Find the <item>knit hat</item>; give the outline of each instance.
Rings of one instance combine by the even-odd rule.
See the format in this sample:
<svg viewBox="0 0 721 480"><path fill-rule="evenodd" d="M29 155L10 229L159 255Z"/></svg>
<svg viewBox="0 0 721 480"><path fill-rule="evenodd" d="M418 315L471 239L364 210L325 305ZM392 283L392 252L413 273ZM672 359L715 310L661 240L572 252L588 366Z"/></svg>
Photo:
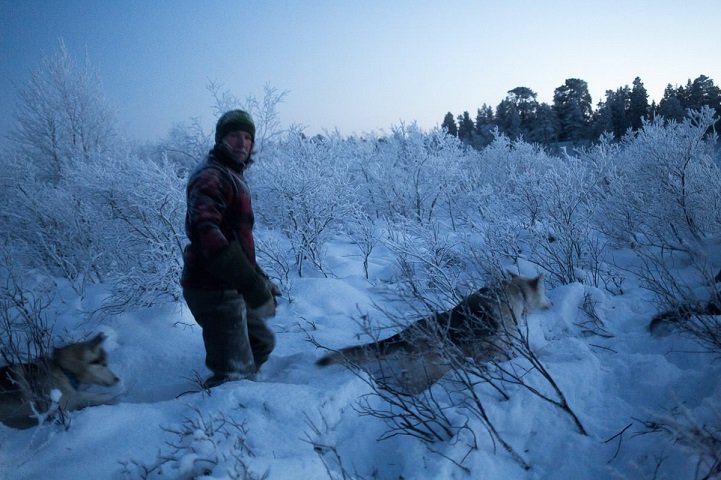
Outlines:
<svg viewBox="0 0 721 480"><path fill-rule="evenodd" d="M255 126L252 118L250 114L242 110L230 110L222 115L218 120L216 125L215 140L216 144L221 142L222 138L228 133L232 131L239 130L249 132L254 142L255 132Z"/></svg>

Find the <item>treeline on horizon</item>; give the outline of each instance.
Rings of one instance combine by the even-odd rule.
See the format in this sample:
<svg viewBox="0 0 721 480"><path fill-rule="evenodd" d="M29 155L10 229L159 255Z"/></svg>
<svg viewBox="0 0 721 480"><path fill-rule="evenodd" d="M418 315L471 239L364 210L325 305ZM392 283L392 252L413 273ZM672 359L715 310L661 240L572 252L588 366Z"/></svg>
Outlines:
<svg viewBox="0 0 721 480"><path fill-rule="evenodd" d="M649 96L641 79L637 76L630 87L626 85L615 90L606 90L605 100L600 101L594 111L587 83L583 80L574 78L567 79L563 85L555 89L552 105L537 102L537 93L527 87L517 87L508 91L508 95L494 108L484 103L478 110L474 121L467 110L456 117L450 111L446 114L441 126L449 134L476 148L482 148L492 143L495 130L513 140L521 138L525 141L549 146L563 144L578 146L592 144L606 132L619 139L629 131L637 131L645 121L660 116L669 121L681 121L689 110L699 110L705 106L715 109L717 114L721 113L721 89L707 76L701 75L692 81L690 78L685 86L667 86L659 103L648 103Z"/></svg>

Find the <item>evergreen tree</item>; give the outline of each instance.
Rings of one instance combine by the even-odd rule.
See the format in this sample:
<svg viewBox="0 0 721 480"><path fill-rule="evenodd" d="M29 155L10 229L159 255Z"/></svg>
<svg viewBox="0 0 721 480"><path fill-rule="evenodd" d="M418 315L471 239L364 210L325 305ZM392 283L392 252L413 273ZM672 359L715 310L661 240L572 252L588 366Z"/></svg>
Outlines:
<svg viewBox="0 0 721 480"><path fill-rule="evenodd" d="M590 131L589 127L592 114L592 100L588 88L587 83L582 80L573 78L566 80L564 84L556 89L554 93L553 107L559 119L561 128L560 133L560 141L566 141L579 142L588 139Z"/></svg>
<svg viewBox="0 0 721 480"><path fill-rule="evenodd" d="M658 108L657 114L661 116L667 121L671 120L680 121L684 118L685 112L683 102L683 93L681 88L681 92L670 84L669 83L664 91L663 98L660 100Z"/></svg>
<svg viewBox="0 0 721 480"><path fill-rule="evenodd" d="M530 126L528 137L530 141L545 144L549 144L558 141L560 133L560 123L557 114L551 106L545 103L541 103L537 108L535 121Z"/></svg>
<svg viewBox="0 0 721 480"><path fill-rule="evenodd" d="M471 119L468 111L464 111L464 113L458 116L458 138L465 141L471 141L474 129L474 124Z"/></svg>
<svg viewBox="0 0 721 480"><path fill-rule="evenodd" d="M537 111L539 105L536 99L538 95L534 91L526 87L517 87L507 92L509 93L506 98L514 104L520 118L521 130L524 135L527 135L531 128L531 126L536 119Z"/></svg>
<svg viewBox="0 0 721 480"><path fill-rule="evenodd" d="M474 134L476 141L473 146L481 148L490 144L494 140L493 131L497 126L495 122L493 110L490 106L484 103L477 111Z"/></svg>
<svg viewBox="0 0 721 480"><path fill-rule="evenodd" d="M592 118L591 125L592 135L595 140L603 134L609 132L613 132L613 123L611 109L608 103L608 99L614 95L614 91L608 90L606 92L606 101L599 102Z"/></svg>
<svg viewBox="0 0 721 480"><path fill-rule="evenodd" d="M685 101L684 107L687 109L699 110L704 106L708 106L715 109L718 114L721 114L721 89L714 85L714 81L705 75L701 75L692 81L694 82L689 81L685 90Z"/></svg>
<svg viewBox="0 0 721 480"><path fill-rule="evenodd" d="M618 89L614 92L608 91L606 104L609 109L612 126L612 132L615 138L619 139L623 137L631 126L631 124L628 113L630 109L630 93L627 86Z"/></svg>
<svg viewBox="0 0 721 480"><path fill-rule="evenodd" d="M448 112L445 116L443 122L441 126L448 134L457 137L458 135L458 128L455 121L452 113Z"/></svg>
<svg viewBox="0 0 721 480"><path fill-rule="evenodd" d="M496 123L501 133L502 133L512 139L517 139L521 133L521 119L518 111L514 103L508 99L503 99L496 108Z"/></svg>
<svg viewBox="0 0 721 480"><path fill-rule="evenodd" d="M631 128L635 131L642 127L643 119L648 118L650 111L648 101L648 94L640 78L641 77L636 77L633 82L629 95L629 108L627 118Z"/></svg>

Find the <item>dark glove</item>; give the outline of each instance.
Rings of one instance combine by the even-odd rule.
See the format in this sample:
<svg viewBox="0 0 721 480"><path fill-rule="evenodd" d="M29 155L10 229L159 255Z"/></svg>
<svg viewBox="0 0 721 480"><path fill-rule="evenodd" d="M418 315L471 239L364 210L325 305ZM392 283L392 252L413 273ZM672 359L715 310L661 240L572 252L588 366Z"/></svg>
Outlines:
<svg viewBox="0 0 721 480"><path fill-rule="evenodd" d="M275 284L260 266L256 266L256 270L265 280L267 286L271 293L275 297L282 296L282 292L280 288L277 284Z"/></svg>
<svg viewBox="0 0 721 480"><path fill-rule="evenodd" d="M239 243L234 241L208 264L207 270L217 277L227 282L239 291L243 296L249 309L254 309L262 306L273 298L264 278L257 272L255 267L248 258Z"/></svg>
<svg viewBox="0 0 721 480"><path fill-rule="evenodd" d="M248 305L247 310L249 315L264 319L275 316L276 306L276 302L275 298L271 296L269 300L259 306L253 308Z"/></svg>

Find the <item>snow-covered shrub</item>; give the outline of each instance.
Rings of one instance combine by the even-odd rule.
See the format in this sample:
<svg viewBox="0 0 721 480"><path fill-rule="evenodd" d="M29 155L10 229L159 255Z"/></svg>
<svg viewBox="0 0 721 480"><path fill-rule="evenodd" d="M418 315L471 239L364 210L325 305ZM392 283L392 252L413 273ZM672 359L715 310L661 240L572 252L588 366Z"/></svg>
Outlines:
<svg viewBox="0 0 721 480"><path fill-rule="evenodd" d="M234 418L221 412L206 416L196 409L193 417L187 417L181 425L163 429L176 436L176 440L168 442L169 450L165 452L159 452L156 459L149 463L133 460L122 462L121 474L123 478L148 480L153 479L168 479L225 478L237 480L258 480L268 478L269 472L258 473L253 470L251 462L254 455L246 441L248 433L245 425Z"/></svg>
<svg viewBox="0 0 721 480"><path fill-rule="evenodd" d="M23 283L19 269L5 248L0 253L3 261L0 268L0 366L33 363L38 371L48 373L50 368L46 360L51 357L53 349L55 319L52 315L49 307L53 300L51 294L44 289L29 286ZM27 401L33 416L39 425L51 420L66 426L70 419L60 407L59 403L61 392L55 388L48 392L43 384L28 378L20 378L21 387L29 396L22 401ZM3 384L10 378L3 378Z"/></svg>
<svg viewBox="0 0 721 480"><path fill-rule="evenodd" d="M271 231L266 229L262 231L255 230L255 238L256 254L259 264L264 271L274 282L278 282L280 289L287 298L290 303L293 299L292 293L293 279L291 273L293 270L294 258L285 238L277 238L281 235L276 235Z"/></svg>
<svg viewBox="0 0 721 480"><path fill-rule="evenodd" d="M605 186L607 190L603 201L605 218L600 220L601 228L623 245L632 246L640 261L640 267L635 271L645 287L657 296L660 311L682 312L673 324L714 352L721 349L721 327L716 317L703 312L708 302L717 302L720 296L716 279L719 268L713 253L721 231L721 170L719 164L717 135L707 133L716 119L713 110L705 108L700 111L690 111L682 122L656 120L644 123L643 129L636 134L626 136L617 152Z"/></svg>
<svg viewBox="0 0 721 480"><path fill-rule="evenodd" d="M3 162L3 167L8 183L0 196L6 237L15 258L29 268L39 268L53 275L67 278L80 295L84 289L85 283L102 280L107 271L103 269L102 256L104 252L98 248L95 241L99 231L104 227L102 208L85 195L84 190L74 189L78 164L67 175L51 185L33 176L33 168L20 162L16 156Z"/></svg>
<svg viewBox="0 0 721 480"><path fill-rule="evenodd" d="M349 212L348 219L345 226L348 234L352 242L357 246L360 251L362 261L363 271L366 279L369 279L369 258L372 253L381 240L378 226L369 215L364 211L360 205L356 204Z"/></svg>
<svg viewBox="0 0 721 480"><path fill-rule="evenodd" d="M598 180L590 169L579 158L570 157L554 159L553 167L538 175L537 179L531 181L538 184L539 210L540 224L530 230L529 249L532 261L546 270L560 283L564 284L579 281L599 287L599 258L604 248L593 223L596 210L598 206L594 195Z"/></svg>
<svg viewBox="0 0 721 480"><path fill-rule="evenodd" d="M660 118L644 123L643 129L633 135L627 135L615 157L614 174L607 176L606 219L604 229L618 239L628 239L629 234L634 245L669 248L692 253L704 238L721 233L721 172L714 150L718 137L705 134L716 119L713 110L705 108L700 111L690 111L684 122L666 121Z"/></svg>
<svg viewBox="0 0 721 480"><path fill-rule="evenodd" d="M721 412L717 403L706 402L700 406L694 409L681 405L671 413L667 415L648 420L642 420L643 429L640 434L655 434L662 435L671 446L670 453L663 458L663 462L671 463L681 459L692 458L696 463L695 478L708 479L713 479L721 477ZM660 462L658 468L658 473L664 473L665 465Z"/></svg>
<svg viewBox="0 0 721 480"><path fill-rule="evenodd" d="M427 307L458 300L468 291L469 274L476 273L470 264L465 263L468 257L463 251L463 245L436 220L423 224L410 220L404 222L398 218L390 227L383 241L394 257L399 275L398 282L402 285L404 290L411 298L422 299ZM437 299L430 303L431 299Z"/></svg>
<svg viewBox="0 0 721 480"><path fill-rule="evenodd" d="M21 166L14 163L5 165L7 173L17 180L6 188L0 198L7 221L6 236L16 256L29 268L39 268L51 275L67 278L81 296L88 282L114 281L114 303L118 305L135 304L147 305L161 301L161 297L176 300L180 297L178 284L183 239L184 181L169 164L159 164L119 151L116 156L99 156L86 163L77 163L64 177L54 184L48 184L22 175Z"/></svg>
<svg viewBox="0 0 721 480"><path fill-rule="evenodd" d="M185 243L184 223L186 178L177 174L175 166L167 162L157 163L130 154L108 160L103 166L96 163L85 166L76 173L73 189L83 191L85 196L104 215L88 227L96 234L95 244L91 250L103 255L108 279L113 282L113 294L106 307L122 308L126 305L148 305L179 300L181 296L178 283L182 266L182 249Z"/></svg>
<svg viewBox="0 0 721 480"><path fill-rule="evenodd" d="M550 274L551 280L560 283L582 281L598 285L601 281L600 257L604 247L598 240L593 220L599 206L596 200L599 177L592 166L574 156L551 157L538 147L521 141L512 142L499 134L490 146L481 152L478 164L470 171L477 189L468 189L468 197L476 197L475 221L468 222L483 242L478 251L479 264L489 267L494 266L497 271L502 264L515 264L524 259L536 264Z"/></svg>
<svg viewBox="0 0 721 480"><path fill-rule="evenodd" d="M18 270L22 266L14 265L6 250L2 250L3 265L0 272L0 360L5 364L13 364L26 363L36 358L45 356L50 354L52 350L54 320L49 317L48 307L52 300L50 293L31 288L23 284Z"/></svg>
<svg viewBox="0 0 721 480"><path fill-rule="evenodd" d="M53 183L68 176L74 163L90 161L93 157L111 152L117 140L114 112L104 96L97 71L86 55L82 62L77 62L63 44L60 40L57 50L51 55L43 59L41 63L32 73L27 83L19 89L13 129L8 134L14 152L27 164L35 164L37 176L47 182Z"/></svg>
<svg viewBox="0 0 721 480"><path fill-rule="evenodd" d="M316 138L308 140L298 131L292 131L286 138L269 148L248 173L254 196L259 200L256 213L266 225L281 229L290 240L295 259L297 275L303 275L304 262L308 261L321 272L325 274L323 259L325 243L353 209L354 187L349 181L346 164L342 160L343 140L338 136L320 139Z"/></svg>
<svg viewBox="0 0 721 480"><path fill-rule="evenodd" d="M206 157L213 145L213 132L204 130L199 118L195 118L175 124L171 129L167 137L152 147L139 148L137 154L146 158L161 162L167 161L177 166L178 171L184 174L192 172L201 160Z"/></svg>
<svg viewBox="0 0 721 480"><path fill-rule="evenodd" d="M437 129L427 133L423 132L414 124L407 126L402 124L394 128L390 136L377 140L375 151L357 166L361 172L360 177L366 182L359 188L362 194L366 193L374 208L368 212L385 218L401 218L423 223L430 221L443 205L451 215L454 210L453 198L459 181L462 177L461 167L465 157L464 148L458 140Z"/></svg>

